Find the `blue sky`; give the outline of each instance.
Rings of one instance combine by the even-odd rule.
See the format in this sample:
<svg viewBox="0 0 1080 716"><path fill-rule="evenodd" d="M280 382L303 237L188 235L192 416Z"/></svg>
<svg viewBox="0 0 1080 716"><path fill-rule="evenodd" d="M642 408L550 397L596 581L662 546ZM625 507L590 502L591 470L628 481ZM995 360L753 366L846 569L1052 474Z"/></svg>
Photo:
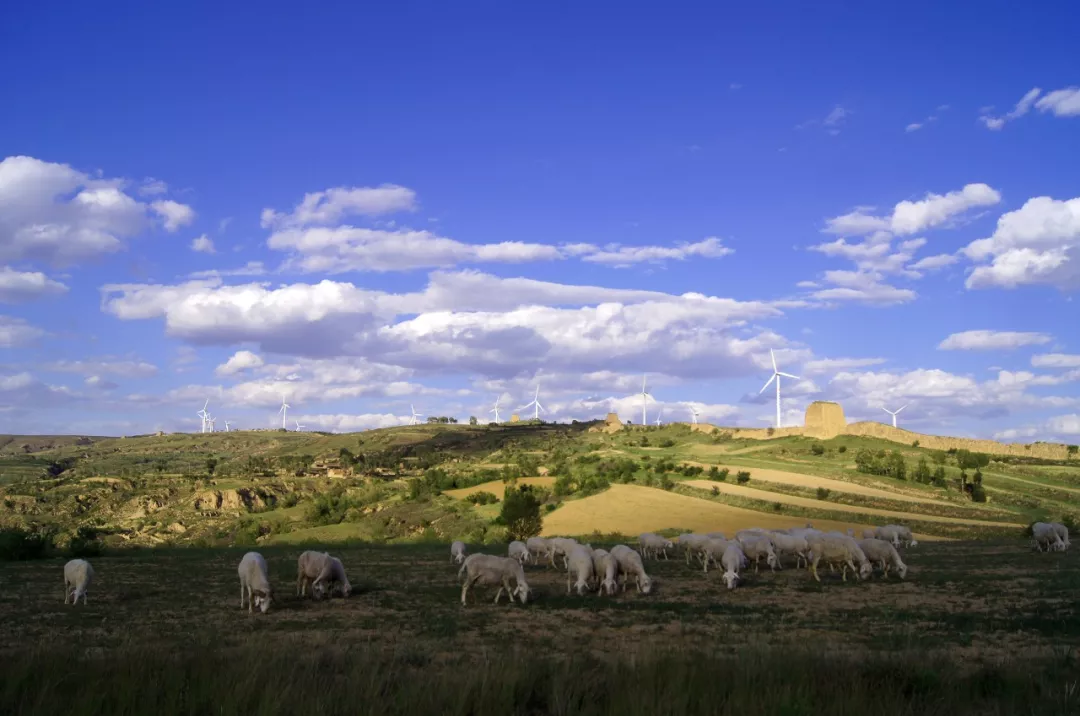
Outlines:
<svg viewBox="0 0 1080 716"><path fill-rule="evenodd" d="M907 405L899 422L910 430L1022 440L1080 440L1080 341L1073 295L1080 284L1080 185L1074 159L1080 136L1080 61L1071 32L1080 10L1063 3L1032 9L986 2L977 13L926 2L893 9L807 8L799 2L736 10L707 4L524 7L419 3L382 7L230 6L14 7L0 30L4 104L0 127L0 432L120 434L200 428L195 413L209 397L211 413L240 427L270 427L284 392L302 425L339 431L401 423L411 413L486 416L497 395L512 409L528 403L538 380L549 419L587 419L612 411L639 420L641 372L649 372L650 415L731 425L762 426L774 422L774 394L756 395L771 372L768 350L799 380L784 382L784 424L797 424L810 400L839 400L851 419L889 419L881 408Z"/></svg>

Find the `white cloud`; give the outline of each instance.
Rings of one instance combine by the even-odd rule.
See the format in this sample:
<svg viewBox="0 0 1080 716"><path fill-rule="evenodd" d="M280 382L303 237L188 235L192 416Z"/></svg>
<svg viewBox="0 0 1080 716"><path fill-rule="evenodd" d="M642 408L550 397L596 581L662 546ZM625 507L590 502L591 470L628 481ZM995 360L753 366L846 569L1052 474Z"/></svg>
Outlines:
<svg viewBox="0 0 1080 716"><path fill-rule="evenodd" d="M301 202L288 214L278 212L268 208L263 210L260 223L264 228L283 229L317 225L327 225L335 223L347 216L374 216L405 211L413 211L417 208L415 192L408 188L392 184L384 184L378 187L338 187L306 194Z"/></svg>
<svg viewBox="0 0 1080 716"><path fill-rule="evenodd" d="M909 123L905 128L905 132L909 133L917 131L923 128L924 124L922 123Z"/></svg>
<svg viewBox="0 0 1080 716"><path fill-rule="evenodd" d="M1050 354L1041 354L1033 356L1031 360L1032 366L1046 368L1080 368L1080 355L1076 355L1056 353Z"/></svg>
<svg viewBox="0 0 1080 716"><path fill-rule="evenodd" d="M995 232L991 237L972 241L962 252L975 262L992 259L990 264L977 266L968 277L966 284L968 288L1002 287L1013 288L1020 285L1037 284L1051 285L1066 290L1080 286L1080 267L1074 259L1074 255L1080 245L1080 197L1065 201L1061 201L1044 196L1030 199L1019 209L1005 214L999 218Z"/></svg>
<svg viewBox="0 0 1080 716"><path fill-rule="evenodd" d="M887 361L883 358L838 358L836 359L816 359L805 362L802 367L801 372L811 375L818 375L838 371L880 365Z"/></svg>
<svg viewBox="0 0 1080 716"><path fill-rule="evenodd" d="M142 183L137 190L140 195L145 196L155 196L167 193L168 189L168 185L163 181L147 177Z"/></svg>
<svg viewBox="0 0 1080 716"><path fill-rule="evenodd" d="M68 292L68 287L62 283L48 278L43 272L20 272L8 267L0 267L0 303L20 303L44 297L62 294Z"/></svg>
<svg viewBox="0 0 1080 716"><path fill-rule="evenodd" d="M852 112L837 104L828 114L823 121L824 126L829 128L830 134L839 134L839 127L845 122L846 118Z"/></svg>
<svg viewBox="0 0 1080 716"><path fill-rule="evenodd" d="M157 375L159 369L153 364L138 360L120 360L105 358L104 359L74 360L63 360L43 363L39 366L39 370L47 372L72 373L88 376L97 376L112 375L130 378L145 378Z"/></svg>
<svg viewBox="0 0 1080 716"><path fill-rule="evenodd" d="M162 218L166 231L174 232L183 226L189 225L194 221L196 214L191 207L172 200L158 200L151 203L151 208Z"/></svg>
<svg viewBox="0 0 1080 716"><path fill-rule="evenodd" d="M94 376L89 376L83 381L86 387L94 390L109 391L117 389L119 385L100 376L92 375Z"/></svg>
<svg viewBox="0 0 1080 716"><path fill-rule="evenodd" d="M1041 92L1041 88L1034 88L1029 91L1018 101L1013 110L1002 117L993 117L986 114L980 116L980 119L987 128L995 131L1003 128L1006 122L1014 120L1027 114L1035 103Z"/></svg>
<svg viewBox="0 0 1080 716"><path fill-rule="evenodd" d="M949 254L940 254L923 258L908 267L910 270L919 271L932 271L954 264L959 260L955 255Z"/></svg>
<svg viewBox="0 0 1080 716"><path fill-rule="evenodd" d="M891 214L884 217L871 215L872 207L858 207L851 213L827 220L826 232L839 235L859 235L885 230L901 235L909 235L940 226L971 209L995 205L1001 201L1000 193L984 183L974 183L943 195L929 193L919 201L902 201L896 204Z"/></svg>
<svg viewBox="0 0 1080 716"><path fill-rule="evenodd" d="M1080 415L1074 414L1053 417L1047 423L1048 430L1052 433L1058 435L1080 435Z"/></svg>
<svg viewBox="0 0 1080 716"><path fill-rule="evenodd" d="M24 346L33 342L45 335L45 331L30 325L23 319L0 314L0 347L9 348Z"/></svg>
<svg viewBox="0 0 1080 716"><path fill-rule="evenodd" d="M264 363L263 359L255 353L245 350L241 350L233 354L226 363L220 365L215 369L215 373L220 376L228 376L237 374L250 369L262 367Z"/></svg>
<svg viewBox="0 0 1080 716"><path fill-rule="evenodd" d="M1080 87L1073 86L1066 88L1049 92L1036 102L1035 107L1043 112L1049 112L1058 117L1067 117L1080 116Z"/></svg>
<svg viewBox="0 0 1080 716"><path fill-rule="evenodd" d="M411 420L411 415L399 416L388 413L380 414L302 414L296 420L310 430L320 430L330 432L355 432L365 430L400 426L409 424Z"/></svg>
<svg viewBox="0 0 1080 716"><path fill-rule="evenodd" d="M810 297L823 301L851 301L883 306L893 305L914 300L917 295L913 290L898 288L883 282L881 274L870 271L849 271L836 270L825 272L823 276L825 281L833 285L833 287L812 291Z"/></svg>
<svg viewBox="0 0 1080 716"><path fill-rule="evenodd" d="M0 405L32 406L36 409L45 409L63 406L81 400L85 397L65 386L56 386L45 384L29 373L23 372L18 374L0 375Z"/></svg>
<svg viewBox="0 0 1080 716"><path fill-rule="evenodd" d="M262 261L249 261L244 266L234 269L213 269L194 272L188 275L188 278L195 279L216 279L221 277L240 276L260 276L265 275L267 271Z"/></svg>
<svg viewBox="0 0 1080 716"><path fill-rule="evenodd" d="M1019 440L1035 438L1045 441L1057 439L1067 443L1075 436L1080 435L1080 414L1072 414L1056 416L1038 425L1004 430L994 434L995 439L1012 440Z"/></svg>
<svg viewBox="0 0 1080 716"><path fill-rule="evenodd" d="M1024 346L1037 345L1042 345L1051 341L1051 336L1043 333L1031 332L1017 332L982 330L970 330L952 334L939 344L938 350L1009 350Z"/></svg>
<svg viewBox="0 0 1080 716"><path fill-rule="evenodd" d="M719 238L710 237L695 243L680 243L673 247L647 246L610 246L600 250L586 253L583 257L583 261L608 264L618 267L623 267L642 262L662 262L668 260L684 260L691 257L712 258L719 258L732 254L734 250L724 246Z"/></svg>
<svg viewBox="0 0 1080 716"><path fill-rule="evenodd" d="M216 253L213 241L205 234L203 234L192 241L191 247L194 251L203 253L212 254Z"/></svg>

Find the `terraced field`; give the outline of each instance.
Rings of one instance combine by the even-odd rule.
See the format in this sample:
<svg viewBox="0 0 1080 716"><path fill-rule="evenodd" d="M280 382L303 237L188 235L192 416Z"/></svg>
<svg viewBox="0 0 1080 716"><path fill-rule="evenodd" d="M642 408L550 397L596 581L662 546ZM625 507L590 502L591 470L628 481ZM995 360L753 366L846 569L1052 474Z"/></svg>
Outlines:
<svg viewBox="0 0 1080 716"><path fill-rule="evenodd" d="M457 499L462 499L478 492L489 492L502 499L509 484L497 480L469 487L444 491L444 494ZM555 477L524 477L517 480L519 485L535 485L549 488L554 485Z"/></svg>

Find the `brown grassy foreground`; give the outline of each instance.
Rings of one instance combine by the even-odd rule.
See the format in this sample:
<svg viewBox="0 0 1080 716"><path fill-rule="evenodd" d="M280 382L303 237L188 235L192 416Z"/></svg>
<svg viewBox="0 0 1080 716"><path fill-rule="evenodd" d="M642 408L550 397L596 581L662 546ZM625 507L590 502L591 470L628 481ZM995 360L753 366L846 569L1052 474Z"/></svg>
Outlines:
<svg viewBox="0 0 1080 716"><path fill-rule="evenodd" d="M491 605L494 589L482 588L464 609L447 546L355 546L331 550L343 559L357 592L352 597L315 603L292 596L298 548L263 548L279 598L268 615L242 613L235 569L244 549L135 551L92 559L98 574L86 607L62 604L62 560L0 563L0 713L131 714L149 713L594 714L730 713L735 714L935 714L1076 713L1080 700L1075 651L1080 638L1080 558L1077 553L1033 555L1020 541L934 543L906 551L909 579L846 583L825 574L819 586L801 569L753 576L735 592L679 560L646 563L657 582L653 595L566 596L564 574L541 566L527 569L535 599L525 606Z"/></svg>

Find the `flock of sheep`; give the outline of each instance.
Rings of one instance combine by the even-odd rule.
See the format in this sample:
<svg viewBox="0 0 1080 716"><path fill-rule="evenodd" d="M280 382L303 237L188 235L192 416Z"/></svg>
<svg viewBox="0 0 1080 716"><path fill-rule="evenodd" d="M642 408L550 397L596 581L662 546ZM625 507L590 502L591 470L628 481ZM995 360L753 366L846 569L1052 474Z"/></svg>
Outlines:
<svg viewBox="0 0 1080 716"><path fill-rule="evenodd" d="M762 560L773 570L783 568L783 559L794 559L796 568L806 567L819 583L818 566L824 562L831 570L838 567L845 582L848 569L861 580L870 577L877 566L885 577L892 571L902 580L908 571L897 548L918 545L909 528L892 524L864 530L862 539L856 540L852 529L845 533L816 530L809 522L806 527L783 530L748 529L737 532L730 541L723 533L684 534L676 538L689 566L695 559L707 574L710 564L723 569L722 578L728 589L734 589L751 563L756 573ZM568 538L531 538L510 543L507 557L476 553L467 556L465 543L456 540L451 546L451 562L461 564L458 575L463 581L460 601L465 606L469 589L474 585L499 585L494 600L497 605L505 591L511 604L516 596L525 605L530 591L523 566L544 559L553 567L560 557L567 572L567 593L594 590L598 594L614 595L620 583L624 593L631 579L641 594L650 594L653 582L644 569L643 558L668 559L668 551L675 551L677 543L650 532L639 536L639 552L621 544L608 551ZM315 599L338 593L347 598L352 590L341 560L324 552L304 551L298 559L296 594L306 597L309 586ZM267 613L273 599L266 560L258 552L247 552L237 568L241 586L240 607ZM85 600L95 571L85 559L73 559L64 565L65 604ZM1065 524L1038 522L1032 526L1033 548L1041 552L1065 551L1071 546Z"/></svg>

